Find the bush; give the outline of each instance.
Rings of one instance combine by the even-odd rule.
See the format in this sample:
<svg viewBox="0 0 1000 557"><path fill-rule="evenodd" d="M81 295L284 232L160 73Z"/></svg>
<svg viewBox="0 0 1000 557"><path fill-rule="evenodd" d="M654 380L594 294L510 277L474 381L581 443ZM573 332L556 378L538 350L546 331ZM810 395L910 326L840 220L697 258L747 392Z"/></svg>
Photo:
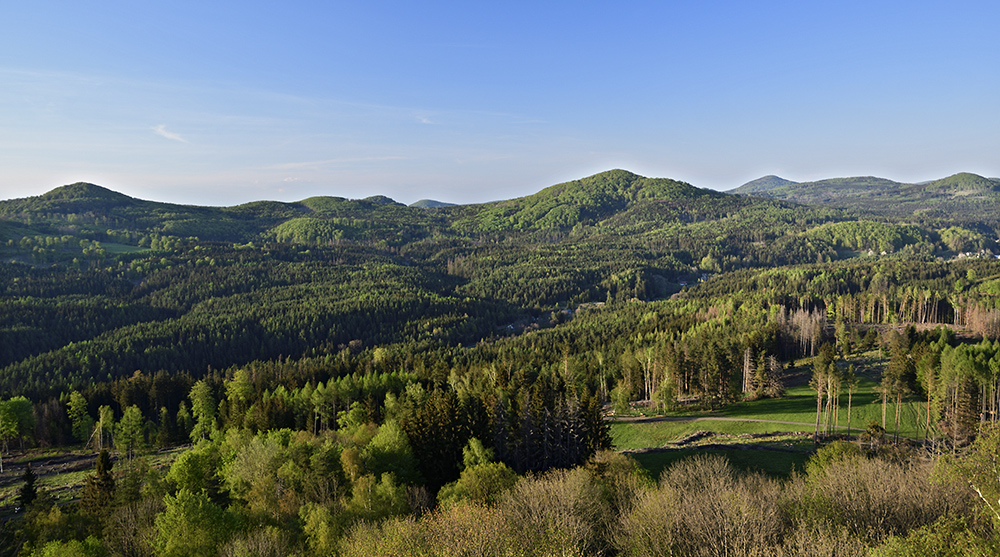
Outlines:
<svg viewBox="0 0 1000 557"><path fill-rule="evenodd" d="M849 459L830 462L807 477L799 504L802 520L811 525L826 524L844 527L859 537L872 543L879 543L889 536L902 535L913 529L929 524L948 513L967 511L973 499L967 491L954 484L935 484L930 481L931 464L913 462L899 463L876 459Z"/></svg>
<svg viewBox="0 0 1000 557"><path fill-rule="evenodd" d="M497 502L502 494L514 486L518 480L517 474L503 463L488 463L480 464L465 469L458 480L442 487L438 494L438 503L446 507L462 501L469 501L488 505Z"/></svg>
<svg viewBox="0 0 1000 557"><path fill-rule="evenodd" d="M815 476L832 463L858 458L865 458L865 452L856 444L845 441L838 440L822 447L810 458L806 465L806 473L810 476Z"/></svg>
<svg viewBox="0 0 1000 557"><path fill-rule="evenodd" d="M613 519L612 510L603 490L590 472L582 467L570 470L555 470L541 476L524 478L504 496L500 506L519 539L518 547L531 548L537 555L591 555L602 552L609 544L608 536Z"/></svg>
<svg viewBox="0 0 1000 557"><path fill-rule="evenodd" d="M678 463L665 471L657 489L646 493L631 512L622 518L616 542L622 554L637 556L684 555L696 556L773 555L776 547L780 545L785 527L785 518L780 506L781 484L759 475L738 477L725 459L716 456L706 457L698 456Z"/></svg>
<svg viewBox="0 0 1000 557"><path fill-rule="evenodd" d="M890 538L884 545L872 552L872 557L923 557L927 556L956 557L978 557L986 555L1000 555L1000 540L996 539L996 534L988 524L970 524L964 517L950 516L941 519L930 525L911 531L907 536Z"/></svg>
<svg viewBox="0 0 1000 557"><path fill-rule="evenodd" d="M461 556L476 557L500 557L527 553L528 548L518 546L518 537L501 509L474 503L459 503L448 508L440 510L428 516L423 523L426 527L430 554L445 557Z"/></svg>

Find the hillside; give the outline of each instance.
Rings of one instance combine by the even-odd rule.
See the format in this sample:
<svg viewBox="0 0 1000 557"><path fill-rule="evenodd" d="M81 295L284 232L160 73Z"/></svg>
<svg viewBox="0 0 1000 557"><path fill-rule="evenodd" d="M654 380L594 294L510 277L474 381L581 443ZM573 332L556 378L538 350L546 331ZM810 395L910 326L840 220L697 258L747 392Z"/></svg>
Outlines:
<svg viewBox="0 0 1000 557"><path fill-rule="evenodd" d="M662 178L647 178L622 170L612 170L589 177L548 187L531 196L484 205L469 221L459 221L456 226L478 232L505 230L530 230L563 229L597 224L618 214L653 204L668 205L684 212L697 212L712 204L724 205L735 201L724 194L710 190L697 188L689 184ZM674 218L684 219L682 215L665 215L663 220Z"/></svg>
<svg viewBox="0 0 1000 557"><path fill-rule="evenodd" d="M729 192L739 194L761 193L781 188L785 186L794 185L798 183L773 175L768 175L749 182Z"/></svg>
<svg viewBox="0 0 1000 557"><path fill-rule="evenodd" d="M805 206L787 201L721 193L665 178L646 178L620 169L552 186L530 196L485 204L428 208L408 207L381 195L357 200L319 196L292 203L262 201L224 208L174 205L134 199L91 184L73 184L37 197L0 202L1 338L0 387L17 392L122 376L137 369L187 371L198 374L259 359L333 353L356 341L362 346L402 342L473 344L491 336L517 334L582 305L668 298L707 276L754 268L847 260L871 253L895 258L926 260L979 250L1000 251L992 235L964 224L967 216L916 223L887 214L874 219L849 210ZM789 188L840 193L874 187L893 191L913 187L868 178L797 184L771 179L773 196ZM919 186L924 191L963 200L993 194L991 182L968 175Z"/></svg>
<svg viewBox="0 0 1000 557"><path fill-rule="evenodd" d="M177 544L214 527L224 553L335 554L335 547L383 555L381 528L419 528L473 512L508 519L510 539L541 554L558 553L521 535L567 537L563 532L524 521L551 508L602 509L596 532L633 518L634 500L656 509L691 508L650 499L655 489L703 497L701 486L750 482L732 497L717 490L704 500L713 505L764 491L774 506L795 511L773 523L779 537L762 545L761 554L818 545L811 535L843 514L824 511L839 501L868 501L844 486L896 502L921 495L932 512L899 511L933 525L944 509L964 509L954 520L981 518L966 483L931 484L924 450L909 452L918 440L957 455L998 411L1000 352L1000 251L989 223L945 212L934 219L715 192L676 181L615 170L546 188L528 197L476 205L410 208L381 195L354 200L321 195L292 203L261 201L223 208L181 206L138 200L83 183L0 205L0 435L8 465L0 480L0 555L45 538L44 553L87 554L83 545L150 554L171 523ZM990 199L993 183L968 174L921 185L900 185L873 178L824 181L805 186L847 197L850 189L936 201ZM88 478L82 456L58 457L67 446L111 447ZM703 480L677 458L707 453L728 455L736 466L702 459ZM25 463L38 464L38 502L22 500L32 482ZM172 463L150 459L154 451L182 445ZM758 184L778 193L803 186L774 179ZM859 520L852 520L828 547L852 540ZM893 527L857 547L867 549L904 530ZM841 441L809 458L818 445L847 433L857 444ZM616 449L657 447L635 458L608 451ZM176 554L220 554L210 547ZM665 477L653 483L639 466ZM759 469L785 479L757 477Z"/></svg>
<svg viewBox="0 0 1000 557"><path fill-rule="evenodd" d="M735 194L791 201L808 205L840 208L861 214L930 220L942 219L965 224L983 224L988 228L995 228L1000 222L1000 181L968 173L960 173L946 178L918 184L906 184L875 177L839 178L799 183L777 180L767 177L750 182L730 191Z"/></svg>
<svg viewBox="0 0 1000 557"><path fill-rule="evenodd" d="M454 206L455 204L433 200L427 199L422 199L409 205L409 207L430 209L434 208L447 207Z"/></svg>

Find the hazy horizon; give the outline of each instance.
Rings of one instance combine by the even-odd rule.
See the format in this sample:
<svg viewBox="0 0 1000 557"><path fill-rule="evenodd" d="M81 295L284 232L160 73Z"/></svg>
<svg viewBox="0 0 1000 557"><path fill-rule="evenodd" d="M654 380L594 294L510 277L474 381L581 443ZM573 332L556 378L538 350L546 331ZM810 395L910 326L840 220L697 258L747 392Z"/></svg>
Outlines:
<svg viewBox="0 0 1000 557"><path fill-rule="evenodd" d="M326 195L320 194L294 199L250 199L232 203L212 204L203 204L188 202L149 198L131 195L124 191L102 184L78 180L68 184L63 184L37 194L0 199L2 201L40 195L61 187L78 183L89 183L142 200L184 205L219 206L233 206L256 201L268 201L297 202L312 197ZM398 199L391 196L376 192L360 197L355 197L340 195L328 195L332 197L342 197L354 200L364 199L368 197L384 196L406 205L411 205L420 201L432 201L458 205L469 205L501 201L534 194L543 189L558 183L543 185L537 190L511 197L500 197L493 199L486 199L463 203L458 203L443 199L424 197L411 200ZM761 176L725 190L715 190L727 193L741 186L761 178L773 176L796 183L808 183L812 181L818 181L841 178L858 178L864 176L829 176L808 181L792 180L786 177L771 174ZM907 184L917 184L930 182L964 172L955 173L926 180L903 182L890 177L880 176L874 177L887 179L895 182ZM575 177L564 182L583 179L593 175ZM643 176L647 178L658 178L677 179L666 176ZM989 179L1000 180L998 177L982 176ZM697 184L690 184L696 187L702 187ZM619 169L627 171L632 172L628 169Z"/></svg>

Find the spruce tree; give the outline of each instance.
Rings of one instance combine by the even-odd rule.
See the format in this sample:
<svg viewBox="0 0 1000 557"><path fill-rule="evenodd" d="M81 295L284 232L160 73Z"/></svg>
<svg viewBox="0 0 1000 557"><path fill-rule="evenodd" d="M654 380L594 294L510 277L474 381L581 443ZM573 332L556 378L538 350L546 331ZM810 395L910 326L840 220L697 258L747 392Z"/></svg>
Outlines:
<svg viewBox="0 0 1000 557"><path fill-rule="evenodd" d="M18 506L25 510L35 499L37 495L37 489L36 485L37 476L33 471L29 462L24 473L21 477L24 483L19 492L18 502Z"/></svg>
<svg viewBox="0 0 1000 557"><path fill-rule="evenodd" d="M114 496L115 482L111 472L113 465L108 450L103 448L99 454L96 463L95 474L87 477L80 503L84 510L93 515L100 515L107 509Z"/></svg>

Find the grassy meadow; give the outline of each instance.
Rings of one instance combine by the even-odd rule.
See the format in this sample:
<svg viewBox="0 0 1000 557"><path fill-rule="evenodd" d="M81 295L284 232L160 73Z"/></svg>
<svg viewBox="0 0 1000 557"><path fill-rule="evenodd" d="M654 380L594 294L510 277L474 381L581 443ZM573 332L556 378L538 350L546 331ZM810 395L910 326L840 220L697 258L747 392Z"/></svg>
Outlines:
<svg viewBox="0 0 1000 557"><path fill-rule="evenodd" d="M671 463L696 454L720 454L726 456L734 466L740 469L759 471L775 476L786 476L796 469L801 469L814 447L811 437L816 428L816 391L807 384L811 369L811 358L800 361L788 370L786 391L783 397L742 402L714 412L682 411L656 415L643 408L635 416L616 419L609 424L614 449L629 452L656 478ZM845 389L840 396L840 407L836 414L836 434L855 436L864 431L869 423L882 424L883 408L877 381L886 362L875 352L870 352L839 365L855 364L859 380L851 395L851 411L848 417L848 395ZM926 437L926 402L911 399L903 402L900 409L899 437L919 441ZM891 440L896 435L895 406L890 399L885 409L886 438ZM687 441L694 435L698 440Z"/></svg>

